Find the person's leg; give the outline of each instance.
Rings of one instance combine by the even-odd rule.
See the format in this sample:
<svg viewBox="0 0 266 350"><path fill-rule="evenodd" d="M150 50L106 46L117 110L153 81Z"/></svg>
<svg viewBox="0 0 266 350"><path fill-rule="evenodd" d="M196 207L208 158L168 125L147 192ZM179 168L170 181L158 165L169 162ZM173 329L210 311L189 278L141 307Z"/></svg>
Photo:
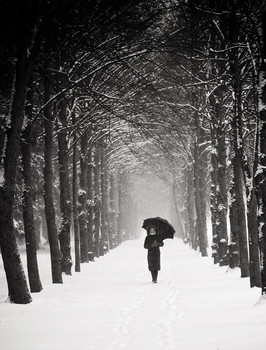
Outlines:
<svg viewBox="0 0 266 350"><path fill-rule="evenodd" d="M157 269L154 273L154 283L157 283L158 271Z"/></svg>
<svg viewBox="0 0 266 350"><path fill-rule="evenodd" d="M155 276L155 271L152 270L151 273L152 278L152 282L154 282Z"/></svg>
<svg viewBox="0 0 266 350"><path fill-rule="evenodd" d="M154 270L152 271L151 272L152 278L152 282L155 283L157 283L158 270Z"/></svg>

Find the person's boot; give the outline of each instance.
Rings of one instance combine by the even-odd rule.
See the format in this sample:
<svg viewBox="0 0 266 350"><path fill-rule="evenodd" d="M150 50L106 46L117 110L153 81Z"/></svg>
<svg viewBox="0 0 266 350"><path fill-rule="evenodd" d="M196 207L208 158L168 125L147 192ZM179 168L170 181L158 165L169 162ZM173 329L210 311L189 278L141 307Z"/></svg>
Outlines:
<svg viewBox="0 0 266 350"><path fill-rule="evenodd" d="M157 281L158 271L153 271L151 272L152 276L152 281L153 283L157 283Z"/></svg>
<svg viewBox="0 0 266 350"><path fill-rule="evenodd" d="M154 284L155 275L154 271L151 271L152 281Z"/></svg>
<svg viewBox="0 0 266 350"><path fill-rule="evenodd" d="M152 282L157 283L158 271L155 271L154 276L154 281Z"/></svg>

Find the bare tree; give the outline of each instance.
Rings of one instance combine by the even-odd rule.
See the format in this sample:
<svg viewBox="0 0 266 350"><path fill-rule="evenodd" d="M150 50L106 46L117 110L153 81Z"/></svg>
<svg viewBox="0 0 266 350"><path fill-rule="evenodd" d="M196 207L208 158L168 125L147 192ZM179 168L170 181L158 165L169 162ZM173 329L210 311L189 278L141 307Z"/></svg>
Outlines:
<svg viewBox="0 0 266 350"><path fill-rule="evenodd" d="M13 217L14 197L18 158L20 150L20 141L22 128L24 117L24 109L27 90L29 79L33 69L33 64L32 57L37 50L36 34L39 30L35 26L37 22L37 17L36 8L20 5L18 8L16 20L17 30L15 34L16 38L15 47L16 45L16 60L14 88L14 93L11 105L11 123L7 138L4 162L4 183L0 189L0 223L1 227L0 236L0 244L4 266L7 278L9 298L11 302L23 304L29 303L31 299L23 269L21 263L14 233ZM33 15L31 18L27 18L27 11L32 11Z"/></svg>
<svg viewBox="0 0 266 350"><path fill-rule="evenodd" d="M259 102L259 127L258 131L259 139L259 147L258 152L259 156L258 161L258 168L256 176L257 190L259 208L258 213L260 257L261 272L262 292L263 295L266 295L266 78L266 9L266 2L263 0L262 9L262 22L263 44L263 49L261 53L261 64L259 72Z"/></svg>
<svg viewBox="0 0 266 350"><path fill-rule="evenodd" d="M35 143L36 145L36 137L37 133L35 131L36 127L33 120L33 100L34 92L31 78L30 88L27 95L28 104L26 110L28 121L27 127L24 129L21 143L22 163L24 181L23 198L23 217L26 243L27 263L28 275L31 292L39 292L42 290L42 286L39 274L36 249L37 249L34 221L34 212L33 208L34 204L32 182L33 184L32 167L32 148Z"/></svg>
<svg viewBox="0 0 266 350"><path fill-rule="evenodd" d="M49 243L50 247L51 265L52 273L52 279L53 283L63 283L62 277L61 264L61 256L58 237L58 233L56 223L54 202L53 185L53 147L54 143L53 138L53 134L55 118L52 108L53 104L50 102L51 96L51 86L47 76L44 80L44 102L45 106L44 111L45 139L45 155L44 178L44 190L45 210L47 227Z"/></svg>

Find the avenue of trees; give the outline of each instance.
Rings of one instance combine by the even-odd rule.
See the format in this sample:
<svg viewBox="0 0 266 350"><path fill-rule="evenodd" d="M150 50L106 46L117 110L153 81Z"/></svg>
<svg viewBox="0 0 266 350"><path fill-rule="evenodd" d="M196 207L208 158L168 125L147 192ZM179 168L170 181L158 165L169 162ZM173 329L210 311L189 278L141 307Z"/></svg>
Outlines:
<svg viewBox="0 0 266 350"><path fill-rule="evenodd" d="M232 268L239 267L241 276L250 278L250 287L260 287L264 296L266 292L266 28L266 3L259 0L228 0L222 1L204 0L106 1L84 0L53 2L37 0L20 2L14 7L12 2L3 2L0 49L0 246L8 287L9 301L16 303L30 303L32 293L42 291L41 275L39 275L37 253L43 239L49 242L53 283L63 283L62 273L72 275L73 265L76 272L81 271L81 265L105 254L125 240L135 238L138 231L142 197L136 186L151 174L163 181L169 192L170 207L177 235L203 256L207 256L210 246L214 263ZM28 280L23 270L17 245L23 241L26 247ZM212 241L208 242L208 223L210 221ZM74 243L74 256L70 255L72 236Z"/></svg>

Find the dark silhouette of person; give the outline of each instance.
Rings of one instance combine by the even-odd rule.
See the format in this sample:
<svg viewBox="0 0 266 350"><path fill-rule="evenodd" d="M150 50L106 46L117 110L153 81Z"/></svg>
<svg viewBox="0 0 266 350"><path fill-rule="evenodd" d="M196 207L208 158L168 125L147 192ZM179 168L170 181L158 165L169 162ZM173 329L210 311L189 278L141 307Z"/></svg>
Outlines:
<svg viewBox="0 0 266 350"><path fill-rule="evenodd" d="M147 235L144 242L144 248L148 250L147 257L148 264L148 268L151 273L152 277L152 282L157 284L158 272L161 268L160 263L160 247L164 245L164 243L160 240L155 228L155 227L152 226L147 229Z"/></svg>

